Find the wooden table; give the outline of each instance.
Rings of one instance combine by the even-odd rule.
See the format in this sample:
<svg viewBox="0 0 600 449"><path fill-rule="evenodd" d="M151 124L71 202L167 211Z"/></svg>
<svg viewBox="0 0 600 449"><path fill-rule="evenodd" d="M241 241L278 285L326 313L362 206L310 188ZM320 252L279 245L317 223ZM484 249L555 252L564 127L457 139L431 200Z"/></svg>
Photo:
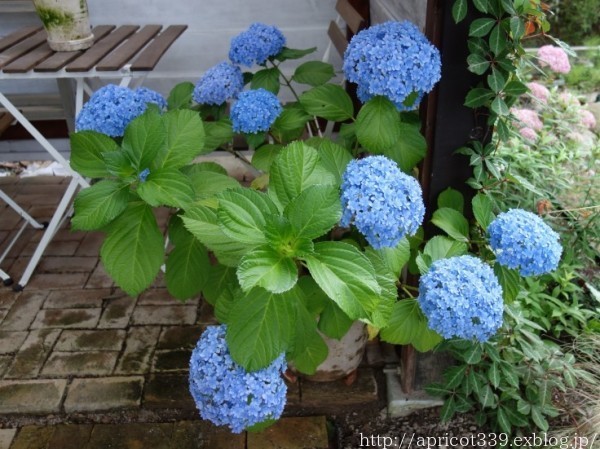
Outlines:
<svg viewBox="0 0 600 449"><path fill-rule="evenodd" d="M167 50L186 29L187 25L174 25L164 28L160 25L125 25L117 27L113 25L101 25L93 28L94 44L87 50L68 52L56 52L50 49L46 41L46 32L40 27L33 26L22 28L0 39L0 80L33 80L56 79L65 109L72 122L83 106L84 92L90 95L94 92L88 80L93 79L111 80L122 86L132 86L141 84L147 75L153 70ZM68 162L1 91L0 103L32 136L44 149L72 175L72 179L31 259L15 289L20 290L27 284L45 249L68 214L68 208L78 187L88 187L88 181L72 170ZM72 87L73 81L75 85L74 95Z"/></svg>

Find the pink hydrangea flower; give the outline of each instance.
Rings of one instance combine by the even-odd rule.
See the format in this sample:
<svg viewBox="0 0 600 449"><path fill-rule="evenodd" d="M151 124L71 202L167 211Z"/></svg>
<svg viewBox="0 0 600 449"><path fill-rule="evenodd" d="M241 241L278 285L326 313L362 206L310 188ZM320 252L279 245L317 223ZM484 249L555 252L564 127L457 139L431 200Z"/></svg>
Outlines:
<svg viewBox="0 0 600 449"><path fill-rule="evenodd" d="M538 136L536 132L532 129L527 127L524 127L519 130L520 135L526 139L532 141L536 141Z"/></svg>
<svg viewBox="0 0 600 449"><path fill-rule="evenodd" d="M568 57L564 50L559 47L550 45L546 45L539 48L537 52L537 56L540 66L543 67L549 66L553 72L567 74L571 69Z"/></svg>
<svg viewBox="0 0 600 449"><path fill-rule="evenodd" d="M514 108L510 110L518 121L516 124L519 127L531 128L533 130L538 131L543 128L543 124L539 117L537 112L531 109L520 109Z"/></svg>
<svg viewBox="0 0 600 449"><path fill-rule="evenodd" d="M539 83L535 82L531 82L527 84L529 89L532 96L543 104L547 104L547 101L550 95L550 91L543 85Z"/></svg>
<svg viewBox="0 0 600 449"><path fill-rule="evenodd" d="M578 100L574 95L569 92L565 91L565 92L560 93L558 97L560 102L565 106L573 106L578 105L580 104Z"/></svg>
<svg viewBox="0 0 600 449"><path fill-rule="evenodd" d="M593 113L588 110L582 109L581 112L581 124L586 127L590 129L594 129L596 125L596 119Z"/></svg>

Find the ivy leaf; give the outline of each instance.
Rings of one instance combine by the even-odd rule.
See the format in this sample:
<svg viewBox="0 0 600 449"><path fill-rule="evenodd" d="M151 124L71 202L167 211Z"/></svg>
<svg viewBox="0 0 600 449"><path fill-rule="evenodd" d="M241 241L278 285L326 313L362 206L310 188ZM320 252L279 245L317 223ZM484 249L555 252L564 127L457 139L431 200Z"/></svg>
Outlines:
<svg viewBox="0 0 600 449"><path fill-rule="evenodd" d="M525 33L525 25L524 21L521 17L515 16L516 17L511 17L510 22L510 28L513 39L518 42Z"/></svg>
<svg viewBox="0 0 600 449"><path fill-rule="evenodd" d="M473 0L473 3L477 10L485 14L486 13L488 12L489 0Z"/></svg>
<svg viewBox="0 0 600 449"><path fill-rule="evenodd" d="M490 66L490 61L483 56L479 54L470 54L467 58L468 70L475 74L482 75L487 71Z"/></svg>
<svg viewBox="0 0 600 449"><path fill-rule="evenodd" d="M469 36L474 37L482 37L487 35L492 29L496 23L496 20L491 18L481 18L474 20L471 24L469 28Z"/></svg>
<svg viewBox="0 0 600 449"><path fill-rule="evenodd" d="M240 285L246 293L255 287L261 287L273 293L282 293L289 290L296 284L298 277L298 270L293 258L283 255L279 253L269 245L265 245L254 249L243 257L237 269L237 274Z"/></svg>
<svg viewBox="0 0 600 449"><path fill-rule="evenodd" d="M309 114L329 120L336 121L343 121L351 119L353 116L354 110L351 98L341 86L330 84L326 84L312 88L304 93L299 97L299 102Z"/></svg>
<svg viewBox="0 0 600 449"><path fill-rule="evenodd" d="M454 4L452 8L452 15L456 24L460 22L466 17L467 11L467 0L455 0Z"/></svg>
<svg viewBox="0 0 600 449"><path fill-rule="evenodd" d="M95 230L100 229L108 224L118 216L127 208L129 196L129 186L120 182L111 180L102 180L80 191L75 200L74 204L75 214L71 220L72 226L74 230Z"/></svg>
<svg viewBox="0 0 600 449"><path fill-rule="evenodd" d="M226 338L232 359L248 371L255 371L266 367L283 352L287 351L292 339L292 330L294 326L295 309L294 304L298 299L293 296L293 291L277 295L260 288L255 288L239 298L235 299L229 312Z"/></svg>
<svg viewBox="0 0 600 449"><path fill-rule="evenodd" d="M509 111L508 105L506 103L500 96L497 96L492 102L491 107L492 111L499 115L499 116L503 116L508 115Z"/></svg>
<svg viewBox="0 0 600 449"><path fill-rule="evenodd" d="M138 185L137 192L142 199L150 205L155 207L163 205L180 208L184 208L190 204L194 198L194 193L189 178L176 169L167 168L151 171L146 180Z"/></svg>
<svg viewBox="0 0 600 449"><path fill-rule="evenodd" d="M506 85L503 90L507 95L509 95L518 96L523 94L528 91L528 87L526 85L519 81L511 81L506 84Z"/></svg>
<svg viewBox="0 0 600 449"><path fill-rule="evenodd" d="M314 253L303 257L313 278L325 293L352 319L368 318L371 312L375 310L380 289L376 279L374 268L366 256L353 246L339 241L316 243Z"/></svg>
<svg viewBox="0 0 600 449"><path fill-rule="evenodd" d="M444 231L451 237L456 240L464 242L469 242L469 228L467 219L460 213L455 210L446 207L438 209L434 212L431 222Z"/></svg>
<svg viewBox="0 0 600 449"><path fill-rule="evenodd" d="M279 75L280 71L276 68L267 68L255 72L253 77L251 81L251 89L257 89L262 88L271 92L276 95L278 94L280 87Z"/></svg>
<svg viewBox="0 0 600 449"><path fill-rule="evenodd" d="M487 78L488 84L495 93L499 93L504 87L506 83L505 79L501 72L494 67L491 74Z"/></svg>
<svg viewBox="0 0 600 449"><path fill-rule="evenodd" d="M302 84L307 84L313 86L318 86L326 83L336 75L332 65L321 61L308 61L297 67L292 78L293 81Z"/></svg>
<svg viewBox="0 0 600 449"><path fill-rule="evenodd" d="M490 35L489 42L491 51L497 56L506 48L507 42L507 38L506 34L502 28L500 24L497 24L493 29Z"/></svg>
<svg viewBox="0 0 600 449"><path fill-rule="evenodd" d="M504 406L500 406L497 411L496 420L499 427L502 432L506 434L511 434L512 426L509 419Z"/></svg>
<svg viewBox="0 0 600 449"><path fill-rule="evenodd" d="M495 96L494 92L488 89L482 88L476 88L469 91L466 97L465 102L465 106L472 108L483 106L487 104L489 100Z"/></svg>
<svg viewBox="0 0 600 449"><path fill-rule="evenodd" d="M103 157L103 153L120 151L118 144L111 138L101 133L90 131L79 131L70 135L71 156L69 162L72 169L84 176L95 178L102 178L110 176Z"/></svg>
<svg viewBox="0 0 600 449"><path fill-rule="evenodd" d="M444 403L440 412L440 419L442 423L446 423L448 421L453 417L456 412L456 401L454 396L449 396Z"/></svg>
<svg viewBox="0 0 600 449"><path fill-rule="evenodd" d="M164 260L164 239L159 229L151 207L140 201L130 202L124 212L117 217L107 228L107 236L100 250L101 259L106 270L120 288L128 294L134 296L140 293L153 282Z"/></svg>

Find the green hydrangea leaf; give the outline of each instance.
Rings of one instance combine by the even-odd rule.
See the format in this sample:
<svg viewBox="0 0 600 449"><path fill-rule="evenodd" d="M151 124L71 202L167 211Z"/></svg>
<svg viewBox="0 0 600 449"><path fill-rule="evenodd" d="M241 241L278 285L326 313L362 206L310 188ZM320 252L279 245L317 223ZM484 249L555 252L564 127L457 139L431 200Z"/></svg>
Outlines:
<svg viewBox="0 0 600 449"><path fill-rule="evenodd" d="M125 211L121 214L106 228L107 236L100 250L101 259L106 270L118 286L129 295L134 296L140 293L152 284L164 260L164 240L151 207L141 201L129 202Z"/></svg>
<svg viewBox="0 0 600 449"><path fill-rule="evenodd" d="M111 138L101 133L90 131L81 131L70 134L70 143L71 149L70 164L71 168L84 176L95 178L101 178L110 176L102 153L121 151L119 145Z"/></svg>
<svg viewBox="0 0 600 449"><path fill-rule="evenodd" d="M77 196L74 203L75 214L70 221L74 230L95 230L103 228L123 212L128 207L129 191L129 186L120 182L111 180L102 180L80 191Z"/></svg>

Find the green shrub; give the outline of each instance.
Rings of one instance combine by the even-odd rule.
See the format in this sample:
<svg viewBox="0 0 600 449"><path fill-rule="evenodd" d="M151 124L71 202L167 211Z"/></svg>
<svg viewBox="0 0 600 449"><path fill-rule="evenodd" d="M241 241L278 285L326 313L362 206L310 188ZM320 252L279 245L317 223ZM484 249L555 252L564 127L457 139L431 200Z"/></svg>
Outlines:
<svg viewBox="0 0 600 449"><path fill-rule="evenodd" d="M600 0L553 0L549 2L551 9L555 14L550 16L551 28L552 34L558 37L572 45L583 43L586 37L592 34L600 32Z"/></svg>

